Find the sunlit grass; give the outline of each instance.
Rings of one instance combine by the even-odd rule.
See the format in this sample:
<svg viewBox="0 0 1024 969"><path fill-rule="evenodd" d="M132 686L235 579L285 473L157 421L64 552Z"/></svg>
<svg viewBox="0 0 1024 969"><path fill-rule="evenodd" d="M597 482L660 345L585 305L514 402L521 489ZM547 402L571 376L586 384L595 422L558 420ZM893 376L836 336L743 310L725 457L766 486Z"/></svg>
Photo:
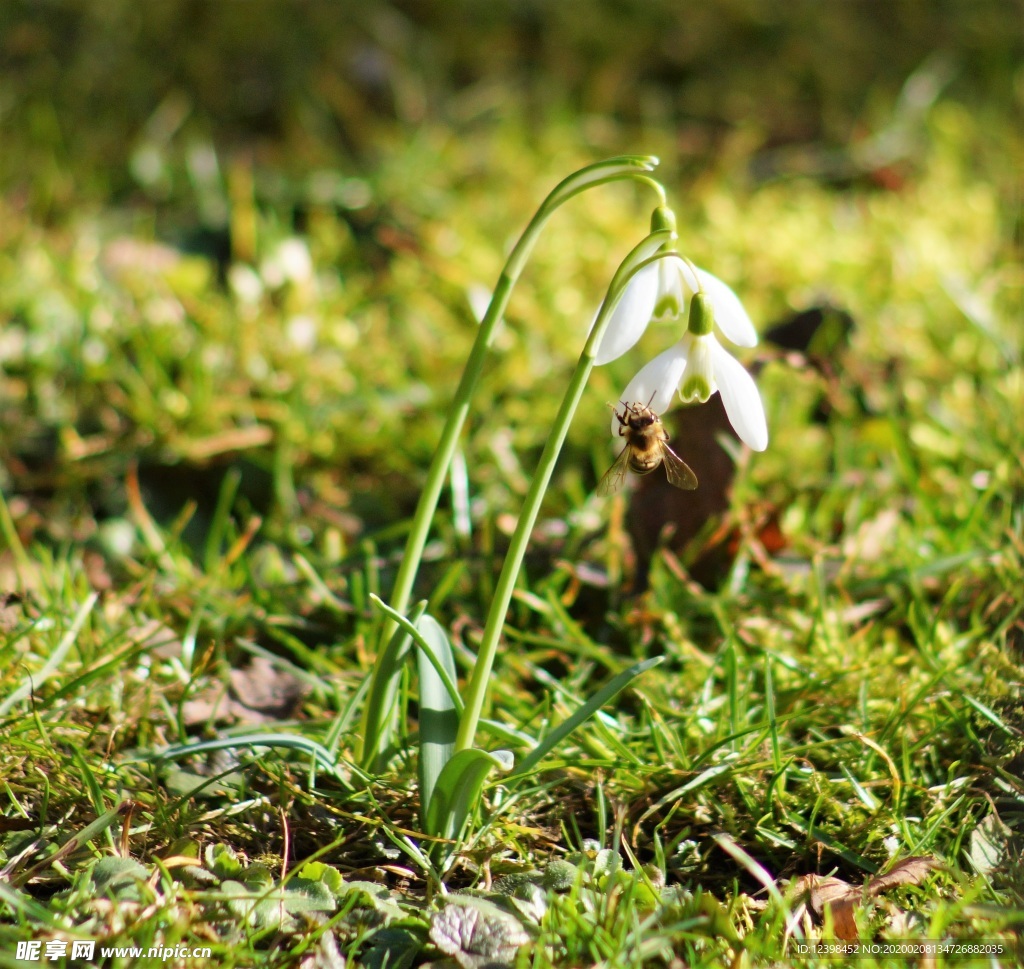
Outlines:
<svg viewBox="0 0 1024 969"><path fill-rule="evenodd" d="M252 206L255 251L220 268L86 212L49 231L0 201L1 445L5 502L0 682L3 940L86 937L112 944L213 946L211 965L290 965L316 947L368 960L443 953L432 859L419 838L412 735L372 790L354 763L361 686L375 646L370 593L387 596L406 521L474 327L469 287L493 283L505 244L564 165L524 150L516 171L478 173L479 186L463 189L479 145L426 137L364 184L370 203L356 215L315 209L299 242L270 207ZM1019 862L1024 453L1018 202L996 162L978 169L985 138L962 108L940 104L928 127L928 150L897 192L866 186L837 192L807 179L753 189L727 165L678 200L682 243L696 259L732 279L761 323L825 300L853 314L853 339L825 377L776 350L760 374L773 442L739 470L732 503L738 523L775 514L785 547L766 551L748 528L718 589L696 585L672 552L655 559L649 593L637 600L605 580L622 570L620 507L592 496L607 461L607 407L636 365L628 360L594 373L515 599L482 733L519 757L626 666L656 654L666 659L524 778L497 786L447 885L502 891L502 876L528 875L501 909L526 927L525 965L731 964L740 950L751 960L792 960L794 933L822 931L814 918L795 919L786 880L813 873L859 884L906 856L933 855L941 867L858 908L861 937L1014 939L1023 918ZM631 191L607 191L597 203L559 213L514 299L464 444L472 495L470 536L441 520L420 591L451 630L461 676L478 637L510 526L606 278L647 218ZM173 761L157 756L170 745L235 737L237 746ZM258 746L258 732L292 733L301 749ZM267 661L257 685L232 680L255 656ZM72 838L97 818L108 820L85 845ZM652 327L637 355L669 339ZM293 696L275 707L257 688Z"/></svg>

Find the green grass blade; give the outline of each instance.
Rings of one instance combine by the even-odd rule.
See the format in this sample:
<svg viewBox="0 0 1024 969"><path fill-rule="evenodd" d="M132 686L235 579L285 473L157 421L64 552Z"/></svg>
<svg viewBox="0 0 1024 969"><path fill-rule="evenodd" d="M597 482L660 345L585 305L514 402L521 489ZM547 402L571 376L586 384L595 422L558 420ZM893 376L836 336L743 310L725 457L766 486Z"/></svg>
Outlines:
<svg viewBox="0 0 1024 969"><path fill-rule="evenodd" d="M58 928L61 924L60 916L52 913L28 894L17 889L7 882L0 879L0 902L9 907L15 916L27 921L31 919L40 925L50 928ZM11 964L15 964L12 959Z"/></svg>
<svg viewBox="0 0 1024 969"><path fill-rule="evenodd" d="M230 737L224 737L213 740L169 746L157 751L142 759L153 761L176 760L190 755L223 749L236 748L276 747L296 749L309 754L321 768L336 774L337 761L326 748L317 742L300 735L272 733L251 733Z"/></svg>
<svg viewBox="0 0 1024 969"><path fill-rule="evenodd" d="M215 573L220 563L222 545L228 530L231 510L234 504L241 481L241 472L236 468L230 468L223 478L212 518L207 535L204 550L204 569L207 574Z"/></svg>
<svg viewBox="0 0 1024 969"><path fill-rule="evenodd" d="M456 677L455 661L448 638L443 629L432 616L424 614L416 625L420 707L420 754L419 767L421 806L421 820L425 827L430 801L439 775L453 754L460 715L450 689ZM441 669L447 674L444 679L440 674Z"/></svg>
<svg viewBox="0 0 1024 969"><path fill-rule="evenodd" d="M97 836L106 832L117 820L122 818L133 809L133 802L125 800L117 806L103 813L87 826L67 837L60 845L57 851L28 868L9 878L10 885L18 887L24 884L62 859L73 853Z"/></svg>
<svg viewBox="0 0 1024 969"><path fill-rule="evenodd" d="M16 527L12 518L4 495L0 491L0 534L4 539L10 551L12 556L19 589L23 590L28 589L33 568L33 564L21 541Z"/></svg>
<svg viewBox="0 0 1024 969"><path fill-rule="evenodd" d="M10 709L30 695L55 673L74 644L97 600L98 594L94 592L88 596L79 609L70 627L51 654L44 666L36 673L29 677L0 704L0 717L6 715Z"/></svg>
<svg viewBox="0 0 1024 969"><path fill-rule="evenodd" d="M653 657L632 666L615 677L583 704L567 719L541 740L537 747L526 756L516 770L513 776L521 776L529 772L546 756L577 728L644 672L658 665L663 661L663 657Z"/></svg>
<svg viewBox="0 0 1024 969"><path fill-rule="evenodd" d="M87 758L83 752L74 746L71 750L72 758L80 769L83 786L88 793L94 810L98 817L103 817L107 812L106 805L104 800L103 793ZM108 826L105 830L105 836L110 847L116 850L116 844Z"/></svg>
<svg viewBox="0 0 1024 969"><path fill-rule="evenodd" d="M765 676L765 696L766 710L772 749L774 772L778 775L782 769L782 757L780 747L772 669L770 656L766 654L764 658Z"/></svg>

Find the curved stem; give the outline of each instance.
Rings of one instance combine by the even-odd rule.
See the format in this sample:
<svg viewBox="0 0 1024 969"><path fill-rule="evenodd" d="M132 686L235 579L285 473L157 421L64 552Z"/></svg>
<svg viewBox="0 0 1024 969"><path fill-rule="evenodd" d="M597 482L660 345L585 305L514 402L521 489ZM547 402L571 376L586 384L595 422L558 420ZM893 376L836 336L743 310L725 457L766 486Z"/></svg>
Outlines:
<svg viewBox="0 0 1024 969"><path fill-rule="evenodd" d="M664 200L664 191L658 182L643 175L657 164L657 160L646 156L611 159L585 168L563 180L543 202L509 255L484 316L455 394L419 500L391 597L391 607L402 613L407 607L433 518L458 439L468 414L470 402L492 342L496 325L504 313L513 288L547 220L561 204L588 188L626 178L635 179L656 187L660 198Z"/></svg>
<svg viewBox="0 0 1024 969"><path fill-rule="evenodd" d="M469 408L471 399L493 340L496 326L503 315L513 288L547 220L561 204L591 187L623 179L637 179L656 188L660 198L664 200L664 189L647 175L659 162L654 156L621 156L588 166L567 177L555 187L538 209L508 257L476 336L425 479L390 598L390 607L403 614L407 609L439 499ZM371 765L382 752L381 725L368 722L364 708L362 764ZM378 643L380 649L388 642L397 627L392 619L383 622ZM376 667L371 675L376 680Z"/></svg>
<svg viewBox="0 0 1024 969"><path fill-rule="evenodd" d="M531 534L563 443L593 367L595 354L613 311L630 279L641 269L661 256L650 256L672 236L670 230L658 230L647 236L625 259L613 277L606 296L563 398L528 491L497 582L473 672L466 691L465 706L456 741L456 751L472 747L488 689L491 672L506 615Z"/></svg>

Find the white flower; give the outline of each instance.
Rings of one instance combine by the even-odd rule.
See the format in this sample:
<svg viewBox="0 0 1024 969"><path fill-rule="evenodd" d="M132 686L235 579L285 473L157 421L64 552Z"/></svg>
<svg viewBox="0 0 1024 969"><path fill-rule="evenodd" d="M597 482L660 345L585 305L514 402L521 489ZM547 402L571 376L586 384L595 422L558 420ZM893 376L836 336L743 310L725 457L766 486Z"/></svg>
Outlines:
<svg viewBox="0 0 1024 969"><path fill-rule="evenodd" d="M653 315L658 296L659 282L658 266L666 259L643 267L629 280L619 301L615 307L595 354L595 364L600 365L613 361L633 347L642 335ZM596 313L591 329L598 318Z"/></svg>
<svg viewBox="0 0 1024 969"><path fill-rule="evenodd" d="M705 292L692 296L688 330L678 342L646 364L628 384L619 400L646 404L656 413L664 413L670 405L677 388L683 400L704 402L716 391L720 393L727 416L740 439L754 450L762 451L767 447L768 435L763 405L752 377L719 343L713 331L715 322L734 343L753 338L747 346L756 342L756 334L742 305L729 288L714 277L698 270ZM618 437L618 420L612 416L612 435Z"/></svg>
<svg viewBox="0 0 1024 969"><path fill-rule="evenodd" d="M751 347L757 344L756 331L740 300L728 285L707 271L692 266L675 253L647 265L632 277L612 315L595 355L595 365L601 365L613 361L633 347L639 340L651 320L675 319L683 314L686 304L698 292L703 291L710 301L714 314L715 322L730 341L740 346Z"/></svg>

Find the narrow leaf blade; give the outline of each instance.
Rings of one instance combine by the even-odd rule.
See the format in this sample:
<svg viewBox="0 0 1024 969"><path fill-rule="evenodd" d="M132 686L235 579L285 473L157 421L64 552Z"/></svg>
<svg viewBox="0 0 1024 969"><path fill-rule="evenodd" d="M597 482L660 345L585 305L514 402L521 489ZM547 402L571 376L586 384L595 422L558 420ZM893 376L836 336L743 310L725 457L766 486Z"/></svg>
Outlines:
<svg viewBox="0 0 1024 969"><path fill-rule="evenodd" d="M372 677L372 683L364 712L362 724L362 764L372 772L382 770L391 750L396 720L395 716L399 685L402 669L412 644L412 636L400 625L375 661ZM413 614L412 624L418 621L425 611L426 604L421 602ZM374 596L373 601L387 613L394 612ZM403 617L406 623L411 622Z"/></svg>
<svg viewBox="0 0 1024 969"><path fill-rule="evenodd" d="M530 772L534 767L576 729L640 675L662 662L664 657L654 657L636 664L616 676L584 703L568 718L543 739L522 761L515 772L515 776L520 776Z"/></svg>
<svg viewBox="0 0 1024 969"><path fill-rule="evenodd" d="M420 756L419 765L422 823L426 826L430 801L439 775L453 754L460 716L449 688L457 676L453 652L445 631L430 614L424 614L415 626L426 648L418 642L417 657L420 703ZM439 675L442 669L447 677Z"/></svg>
<svg viewBox="0 0 1024 969"><path fill-rule="evenodd" d="M513 761L510 751L500 750L492 753L475 748L469 748L458 752L451 757L439 774L426 814L426 833L449 839L458 837L469 814L479 801L484 784L492 768L507 771L511 769Z"/></svg>

